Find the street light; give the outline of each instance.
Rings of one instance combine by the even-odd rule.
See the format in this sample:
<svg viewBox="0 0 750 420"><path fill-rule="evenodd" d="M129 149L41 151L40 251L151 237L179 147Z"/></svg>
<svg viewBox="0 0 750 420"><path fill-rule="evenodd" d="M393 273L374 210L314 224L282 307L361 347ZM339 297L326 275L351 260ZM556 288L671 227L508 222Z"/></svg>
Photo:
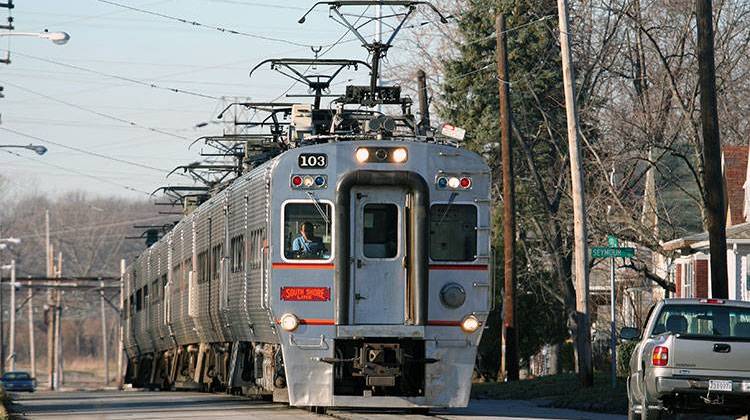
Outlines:
<svg viewBox="0 0 750 420"><path fill-rule="evenodd" d="M49 40L58 45L64 45L69 41L70 37L69 33L63 32L50 32L46 30L42 32L14 32L0 33L0 37L5 36L25 36L36 37Z"/></svg>
<svg viewBox="0 0 750 420"><path fill-rule="evenodd" d="M61 45L66 44L70 38L69 34L65 32L50 32L46 29L42 32L10 32L0 33L0 37L11 36L20 36L35 37L52 41L54 44ZM4 59L0 59L0 63L5 64L11 64L10 55L10 51L7 51Z"/></svg>
<svg viewBox="0 0 750 420"><path fill-rule="evenodd" d="M41 145L36 145L30 144L28 145L0 145L0 148L21 148L31 150L38 154L39 155L44 155L47 151L48 150L45 146Z"/></svg>

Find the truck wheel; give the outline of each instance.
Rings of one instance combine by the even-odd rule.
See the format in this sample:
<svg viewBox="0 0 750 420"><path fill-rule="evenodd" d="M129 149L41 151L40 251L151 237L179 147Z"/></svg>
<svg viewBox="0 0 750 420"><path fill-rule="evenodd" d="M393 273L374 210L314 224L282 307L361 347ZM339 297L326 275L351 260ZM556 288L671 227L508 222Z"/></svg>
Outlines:
<svg viewBox="0 0 750 420"><path fill-rule="evenodd" d="M641 420L661 420L662 416L661 410L655 409L657 410L649 409L646 397L644 391L644 396L642 397L641 410Z"/></svg>
<svg viewBox="0 0 750 420"><path fill-rule="evenodd" d="M635 413L631 396L630 396L628 392L628 410L627 417L628 415L628 420L635 420L638 418L636 413Z"/></svg>

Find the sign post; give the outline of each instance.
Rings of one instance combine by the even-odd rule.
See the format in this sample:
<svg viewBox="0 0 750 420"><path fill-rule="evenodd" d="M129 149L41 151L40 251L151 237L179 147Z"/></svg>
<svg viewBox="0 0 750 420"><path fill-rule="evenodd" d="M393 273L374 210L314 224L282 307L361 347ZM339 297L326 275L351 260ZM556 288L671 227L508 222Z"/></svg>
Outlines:
<svg viewBox="0 0 750 420"><path fill-rule="evenodd" d="M611 290L610 295L611 337L610 335L611 358L611 380L612 388L616 387L616 366L617 361L616 346L617 337L616 326L616 290L615 267L615 258L629 258L635 256L635 248L627 248L629 247L620 248L618 238L613 235L608 235L607 239L608 247L592 247L591 252L592 258L610 258L610 286Z"/></svg>

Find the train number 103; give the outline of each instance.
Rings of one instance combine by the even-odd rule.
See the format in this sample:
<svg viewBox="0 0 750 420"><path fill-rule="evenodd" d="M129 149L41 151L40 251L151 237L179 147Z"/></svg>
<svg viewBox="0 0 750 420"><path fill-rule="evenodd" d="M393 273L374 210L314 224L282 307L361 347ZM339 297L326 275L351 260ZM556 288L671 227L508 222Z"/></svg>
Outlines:
<svg viewBox="0 0 750 420"><path fill-rule="evenodd" d="M327 154L308 154L304 153L299 155L298 160L298 166L301 168L327 168Z"/></svg>

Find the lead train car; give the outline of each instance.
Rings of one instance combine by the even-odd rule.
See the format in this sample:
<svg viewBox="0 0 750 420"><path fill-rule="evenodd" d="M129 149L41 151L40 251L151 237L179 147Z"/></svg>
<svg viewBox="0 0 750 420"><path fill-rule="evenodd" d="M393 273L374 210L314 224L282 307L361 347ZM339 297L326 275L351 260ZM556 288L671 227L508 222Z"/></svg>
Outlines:
<svg viewBox="0 0 750 420"><path fill-rule="evenodd" d="M490 171L481 157L469 151L436 143L403 141L354 141L320 144L292 149L246 173L178 223L167 235L140 255L124 272L124 344L128 359L126 379L133 387L195 389L269 395L295 406L332 407L460 407L468 404L476 350L491 302L492 288L490 246Z"/></svg>

